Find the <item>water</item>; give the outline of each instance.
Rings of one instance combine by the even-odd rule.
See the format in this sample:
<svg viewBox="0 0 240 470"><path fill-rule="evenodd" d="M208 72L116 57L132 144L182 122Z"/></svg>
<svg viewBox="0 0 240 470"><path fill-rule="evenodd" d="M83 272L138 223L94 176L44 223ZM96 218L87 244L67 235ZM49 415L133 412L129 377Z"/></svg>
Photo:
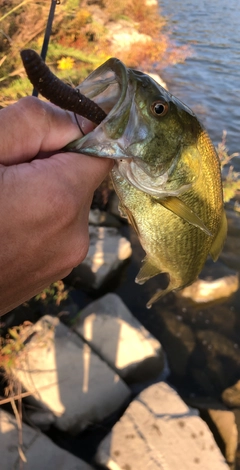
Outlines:
<svg viewBox="0 0 240 470"><path fill-rule="evenodd" d="M240 152L240 139L239 135L240 121L240 4L239 0L191 0L186 1L174 0L159 0L162 14L168 18L168 26L172 33L172 38L176 44L191 46L192 56L187 58L184 64L177 64L164 70L163 77L167 82L170 91L194 110L207 129L215 145L221 140L223 129L227 130L227 145L230 152ZM240 156L237 163L240 167Z"/></svg>

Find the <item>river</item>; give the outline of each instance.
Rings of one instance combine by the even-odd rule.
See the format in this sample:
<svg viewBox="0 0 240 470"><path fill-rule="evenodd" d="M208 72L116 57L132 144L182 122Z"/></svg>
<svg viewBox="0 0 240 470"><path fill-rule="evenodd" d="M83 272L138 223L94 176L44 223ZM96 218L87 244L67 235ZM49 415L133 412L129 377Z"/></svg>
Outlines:
<svg viewBox="0 0 240 470"><path fill-rule="evenodd" d="M191 56L187 58L185 62L167 68L161 74L168 85L169 90L194 110L207 129L215 145L221 140L223 130L227 130L227 145L230 152L240 152L240 140L239 135L240 119L240 0L189 0L184 2L179 0L159 0L161 12L168 20L166 25L171 32L171 39L178 45L188 45L191 49ZM240 168L240 156L237 160L238 171Z"/></svg>

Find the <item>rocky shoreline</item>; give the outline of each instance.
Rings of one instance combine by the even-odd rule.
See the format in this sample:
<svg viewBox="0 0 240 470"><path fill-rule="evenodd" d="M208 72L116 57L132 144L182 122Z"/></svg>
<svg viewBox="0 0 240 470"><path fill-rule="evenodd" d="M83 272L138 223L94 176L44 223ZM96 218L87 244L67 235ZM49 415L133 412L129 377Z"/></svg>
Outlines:
<svg viewBox="0 0 240 470"><path fill-rule="evenodd" d="M240 357L233 318L238 314L229 308L229 301L239 293L238 273L219 262L215 264L208 261L198 281L174 296L175 302L171 308L164 300L157 308L161 327L152 334L139 322L119 296L113 293L109 293L90 303L80 311L74 304L70 327L59 320L68 321L67 307L57 316L45 315L34 325L27 328L25 346L18 356L16 364L12 368L12 378L29 396L24 401L23 444L21 450L27 461L28 468L37 468L36 461L45 448L44 457L39 468L86 469L92 468L121 469L159 468L166 470L203 468L214 470L233 468L238 444L237 413L239 406L240 388L237 379ZM121 219L95 209L90 214L92 240L86 262L74 270L68 281L98 292L104 286L108 285L112 269L119 273L132 252L129 240L121 235ZM108 434L101 439L88 461L80 460L81 450L75 456L54 444L46 435L54 436L54 428L70 438L75 435L80 450L82 435L88 428L101 426L110 416L115 417ZM1 410L2 438L0 447L5 469L12 469L19 458L17 442L17 420L6 411ZM189 373L205 392L205 399L192 394L184 402L168 381L169 373L184 382ZM226 460L221 453L210 431L217 429ZM207 368L202 364L204 349L208 358ZM231 364L231 371L223 367L227 357ZM240 215L234 212L231 219L237 220ZM222 399L217 397L216 390L222 391ZM236 335L231 341L231 330ZM208 422L210 429L204 422L201 417ZM161 342L155 337L159 334ZM104 227L110 224L116 227ZM225 319L229 327L227 332ZM236 222L234 234L238 226Z"/></svg>
<svg viewBox="0 0 240 470"><path fill-rule="evenodd" d="M56 318L49 316L42 317L33 327L29 327L26 346L18 356L17 364L12 368L12 378L26 391L31 393L27 400L30 407L25 415L25 420L33 426L23 424L23 442L20 455L24 456L28 468L94 469L96 463L107 469L143 469L147 468L169 470L177 468L187 470L198 469L200 462L205 470L222 470L228 467L207 426L199 416L197 410L191 409L183 402L175 390L167 384L164 355L161 345L133 316L117 295L109 294L84 308L71 330ZM124 408L127 409L108 435L102 440L92 461L89 464L54 445L41 431L54 427L74 436L91 425L101 423L104 419ZM5 470L15 468L19 458L17 421L5 411L1 410L1 428L4 438L0 441L1 456ZM149 381L157 383L147 387L135 398L131 387L139 383L143 387ZM81 447L81 432L78 436Z"/></svg>

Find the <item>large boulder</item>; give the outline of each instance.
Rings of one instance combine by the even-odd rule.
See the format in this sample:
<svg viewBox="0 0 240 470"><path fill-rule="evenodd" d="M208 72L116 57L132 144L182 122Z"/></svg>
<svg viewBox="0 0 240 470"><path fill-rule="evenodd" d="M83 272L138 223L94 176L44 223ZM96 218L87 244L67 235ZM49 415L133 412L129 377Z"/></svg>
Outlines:
<svg viewBox="0 0 240 470"><path fill-rule="evenodd" d="M23 388L33 394L39 406L51 411L55 417L55 426L64 431L76 433L85 428L91 423L99 422L119 409L130 397L130 391L126 385L90 348L79 337L56 318L45 316L29 329L29 338L27 344L19 354L17 362L12 370L15 379L21 382Z"/></svg>
<svg viewBox="0 0 240 470"><path fill-rule="evenodd" d="M93 470L93 468L83 461L54 444L50 439L40 432L22 423L22 445L19 445L19 431L15 417L14 417L0 408L0 429L1 435L0 444L1 466L1 470L11 470L19 468L24 468L24 470L41 470L45 469L68 470ZM22 460L22 467L20 461L20 460Z"/></svg>
<svg viewBox="0 0 240 470"><path fill-rule="evenodd" d="M81 313L77 322L74 326L74 330L86 340L90 346L94 349L101 358L105 361L118 373L120 377L128 383L141 382L151 379L156 378L163 369L164 365L164 355L161 345L139 322L131 313L119 297L115 294L110 293L88 305Z"/></svg>
<svg viewBox="0 0 240 470"><path fill-rule="evenodd" d="M143 391L129 406L119 422L115 425L111 433L103 440L98 449L95 461L110 470L116 469L121 470L127 469L150 470L197 470L201 469L208 470L228 470L229 468L216 444L208 426L200 418L197 411L189 408L171 387L164 382L160 382Z"/></svg>
<svg viewBox="0 0 240 470"><path fill-rule="evenodd" d="M131 244L126 238L122 236L116 228L102 227L95 227L91 225L89 227L90 243L88 253L84 261L71 272L67 279L69 283L87 288L91 290L95 290L98 289L110 279L113 275L132 254Z"/></svg>
<svg viewBox="0 0 240 470"><path fill-rule="evenodd" d="M178 298L187 299L196 304L203 304L210 303L225 299L229 297L237 291L239 287L239 282L238 273L225 265L219 261L215 263L211 260L209 258L206 264L198 279L194 283L178 292L177 291Z"/></svg>

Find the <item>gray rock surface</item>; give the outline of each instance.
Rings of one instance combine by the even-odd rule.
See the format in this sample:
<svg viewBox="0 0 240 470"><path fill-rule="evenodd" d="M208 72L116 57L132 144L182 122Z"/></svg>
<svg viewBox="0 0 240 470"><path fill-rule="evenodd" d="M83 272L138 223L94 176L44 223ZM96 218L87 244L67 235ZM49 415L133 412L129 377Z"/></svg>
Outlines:
<svg viewBox="0 0 240 470"><path fill-rule="evenodd" d="M118 270L123 263L131 256L132 252L130 243L126 238L122 236L116 228L102 227L96 227L89 225L90 244L88 253L85 259L78 267L74 268L70 275L68 277L69 282L73 284L78 284L91 289L99 289L108 279L112 277L113 273Z"/></svg>
<svg viewBox="0 0 240 470"><path fill-rule="evenodd" d="M122 301L120 297L112 293L110 293L88 305L82 312L77 322L74 326L74 330L84 338L88 343L119 375L123 379L128 383L138 382L156 378L164 368L164 357L161 345L139 322L131 313Z"/></svg>
<svg viewBox="0 0 240 470"><path fill-rule="evenodd" d="M43 431L47 431L50 427L51 425L55 423L55 418L54 414L50 411L41 409L33 411L31 409L29 410L25 410L24 408L24 420L31 426L36 427L41 430Z"/></svg>
<svg viewBox="0 0 240 470"><path fill-rule="evenodd" d="M21 468L24 470L48 470L52 469L61 470L93 470L93 468L80 459L55 445L50 439L35 429L30 428L29 426L23 423L22 428L23 444L20 450L20 454L24 460L21 467L19 465L19 438L17 424L15 417L0 409L0 464L1 470L11 470Z"/></svg>
<svg viewBox="0 0 240 470"><path fill-rule="evenodd" d="M173 389L164 382L160 382L143 391L129 406L119 422L115 425L111 433L103 440L98 449L96 457L96 461L110 470L144 470L148 469L155 470L228 470L229 468L216 444L208 427L198 415L196 410L189 409Z"/></svg>
<svg viewBox="0 0 240 470"><path fill-rule="evenodd" d="M25 390L32 391L39 405L52 411L55 417L55 426L62 430L74 433L84 429L91 423L99 422L122 406L130 396L130 391L126 385L115 372L110 369L75 333L71 331L56 318L45 316L35 324L33 328L29 328L30 339L19 355L19 360L13 371L14 377L20 381Z"/></svg>

